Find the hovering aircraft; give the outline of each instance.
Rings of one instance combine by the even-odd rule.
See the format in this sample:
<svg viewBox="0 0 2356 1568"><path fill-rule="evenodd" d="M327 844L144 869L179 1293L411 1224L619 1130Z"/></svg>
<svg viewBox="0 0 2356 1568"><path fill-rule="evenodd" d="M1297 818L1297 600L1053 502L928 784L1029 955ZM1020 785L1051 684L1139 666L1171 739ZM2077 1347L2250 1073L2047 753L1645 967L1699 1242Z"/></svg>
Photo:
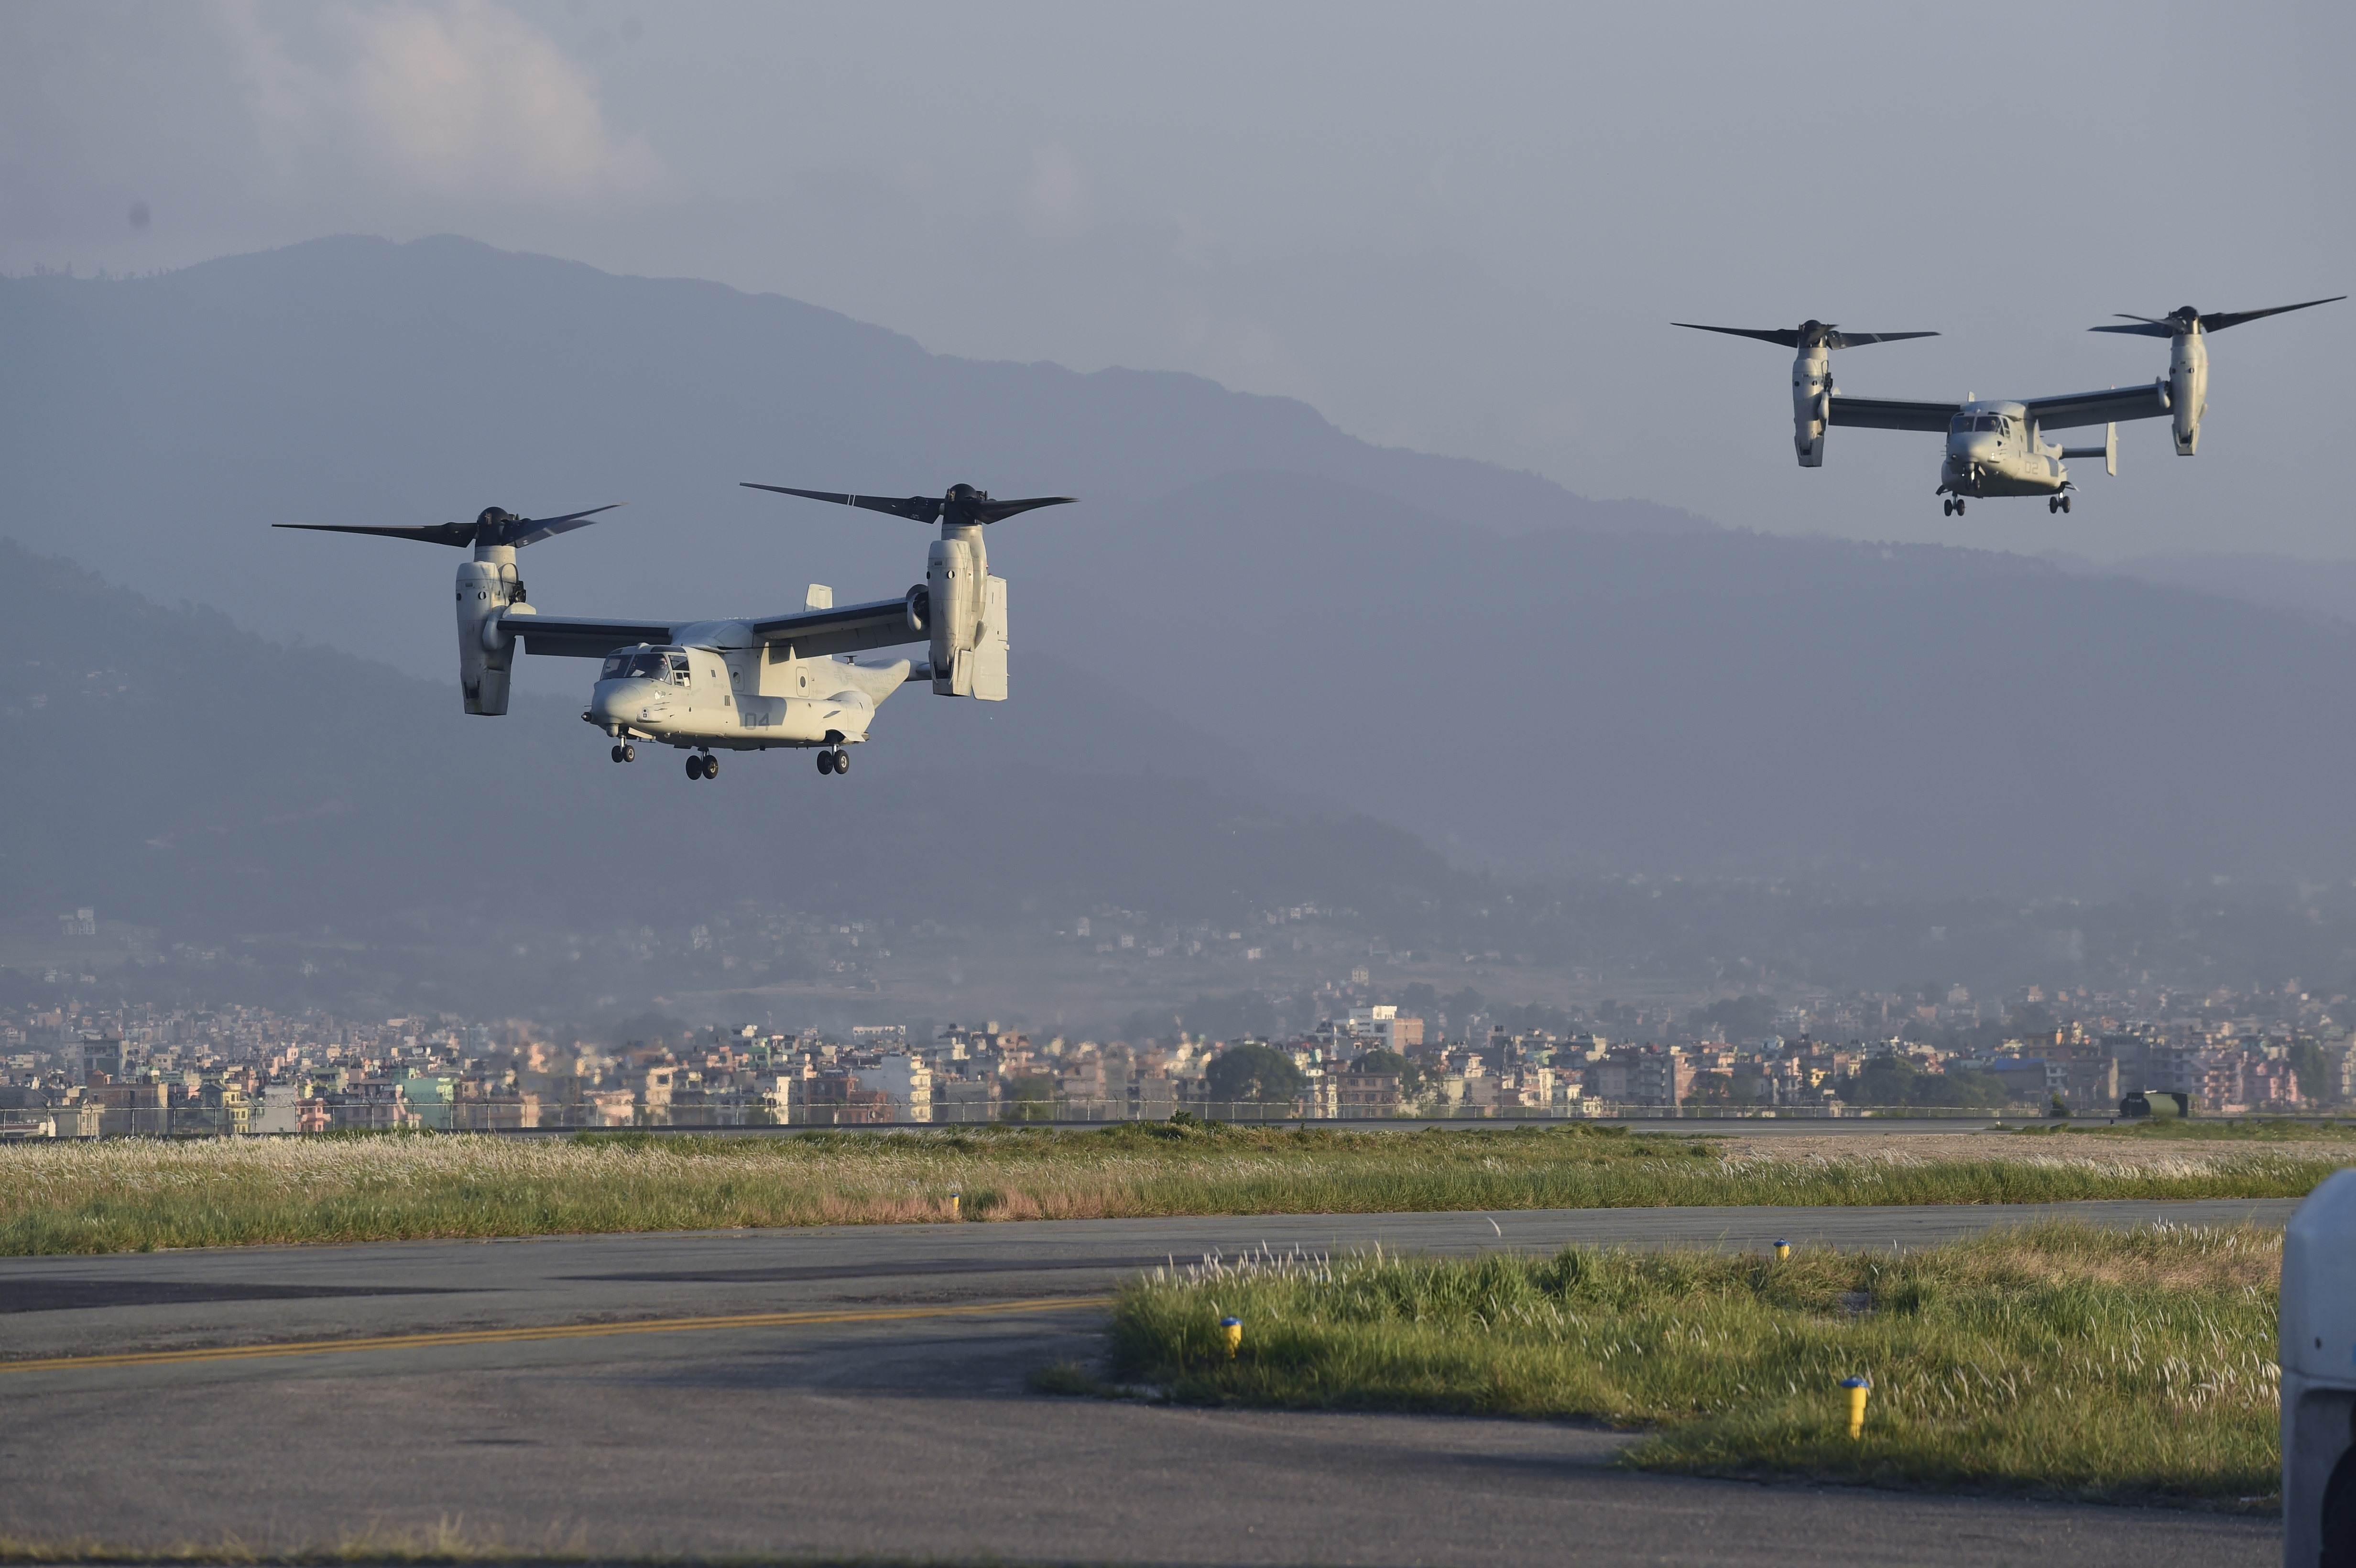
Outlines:
<svg viewBox="0 0 2356 1568"><path fill-rule="evenodd" d="M603 660L583 718L611 739L614 763L634 762L637 740L684 750L689 779L715 779L719 752L816 748L819 772L841 777L850 770L848 746L865 741L877 705L908 681L927 681L936 694L998 702L1009 694L1006 580L990 575L982 528L1024 511L1073 502L1067 496L1001 501L962 483L940 496L880 497L759 485L746 486L940 524L940 535L928 548L926 579L899 597L839 607L825 585L810 585L802 612L732 620L675 621L581 619L543 615L528 601L515 557L519 549L591 524L614 505L547 518L524 518L493 507L469 523L411 526L279 524L274 527L412 539L471 549L455 578L460 680L467 714L504 715L515 652ZM857 662L858 652L920 643L928 645L926 661Z"/></svg>
<svg viewBox="0 0 2356 1568"><path fill-rule="evenodd" d="M2122 315L2129 325L2101 325L2091 331L2168 337L2171 343L2169 373L2147 384L2023 400L1970 399L1962 402L1924 402L1858 398L1840 393L1829 372L1830 350L1934 336L1926 332L1857 334L1812 319L1793 329L1746 329L1675 322L1683 327L1755 338L1796 349L1792 376L1795 449L1801 467L1821 466L1829 426L1946 432L1947 442L1937 487L1946 515L1964 515L1967 499L1995 496L2043 496L2051 512L2068 513L2074 488L2065 464L2072 458L2103 458L2107 474L2116 475L2116 423L2146 418L2170 417L2177 454L2194 455L2208 400L2207 335L2242 323L2343 299L2333 296L2280 307L2204 315L2187 305L2161 318ZM2044 440L2045 432L2104 425L2102 445L2065 446Z"/></svg>

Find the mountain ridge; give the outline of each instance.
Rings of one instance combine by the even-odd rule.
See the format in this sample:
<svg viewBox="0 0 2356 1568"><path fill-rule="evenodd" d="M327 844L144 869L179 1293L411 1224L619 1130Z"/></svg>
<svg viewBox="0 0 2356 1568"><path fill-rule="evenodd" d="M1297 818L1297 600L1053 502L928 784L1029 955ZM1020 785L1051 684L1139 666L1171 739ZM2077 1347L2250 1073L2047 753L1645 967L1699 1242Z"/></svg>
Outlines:
<svg viewBox="0 0 2356 1568"><path fill-rule="evenodd" d="M878 740L921 768L953 768L958 735L991 736L1012 766L1049 765L1127 709L1154 710L1164 742L1123 741L1133 765L1363 813L1465 862L1514 871L1787 876L2056 893L2188 878L2356 875L2356 839L2331 782L2356 764L2344 716L2356 709L2349 630L1996 552L1766 535L1631 503L1592 503L1526 475L1356 442L1298 402L1235 394L1183 374L958 360L820 308L702 283L636 280L448 238L323 240L135 282L0 281L0 532L89 563L111 580L219 605L241 624L352 650L449 682L448 554L399 543L271 533L270 521L434 522L493 503L537 516L620 499L637 506L526 554L534 603L572 614L733 614L794 607L815 579L854 599L894 593L920 575L926 530L903 521L736 488L744 480L898 495L969 478L1000 494L1079 494L1084 500L993 528L991 561L1012 582L1015 698L999 712L884 717ZM577 702L585 667L527 659L519 689ZM1093 696L1053 676L1057 667L1096 679Z"/></svg>
<svg viewBox="0 0 2356 1568"><path fill-rule="evenodd" d="M648 745L637 763L616 768L570 703L526 697L502 720L464 716L455 689L333 648L272 642L199 605L163 606L75 565L0 539L0 663L11 688L0 709L15 742L0 759L0 783L19 809L0 815L0 869L15 917L92 903L117 918L172 927L374 930L485 920L527 929L679 917L744 899L920 918L926 908L969 912L996 897L1059 908L1136 903L1200 916L1357 889L1370 901L1455 875L1406 832L1267 787L1218 746L1071 667L1034 656L1025 673L1044 711L1017 731L971 704L912 689L886 705L852 779L821 781L804 752L736 755L709 785L680 777L674 752ZM1151 815L1158 837L1141 845L1130 814Z"/></svg>

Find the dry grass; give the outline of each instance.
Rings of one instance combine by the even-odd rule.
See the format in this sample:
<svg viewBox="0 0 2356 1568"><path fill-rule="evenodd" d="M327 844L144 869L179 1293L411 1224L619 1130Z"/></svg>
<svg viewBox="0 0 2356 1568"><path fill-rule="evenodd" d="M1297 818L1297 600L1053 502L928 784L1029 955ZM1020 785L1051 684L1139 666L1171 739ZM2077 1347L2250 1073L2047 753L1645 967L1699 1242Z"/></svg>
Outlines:
<svg viewBox="0 0 2356 1568"><path fill-rule="evenodd" d="M948 1221L956 1190L966 1220L1741 1204L1846 1205L2046 1201L2108 1198L2258 1198L2302 1195L2341 1162L2329 1147L2165 1145L1995 1136L1987 1156L1949 1137L1723 1140L1574 1125L1505 1131L1334 1132L1129 1125L1102 1131L998 1130L741 1138L612 1135L542 1140L442 1136L195 1142L28 1143L0 1147L0 1254L94 1253L166 1247Z"/></svg>
<svg viewBox="0 0 2356 1568"><path fill-rule="evenodd" d="M1724 1134L1712 1140L1732 1159L1804 1164L1874 1159L1912 1164L2061 1160L2123 1172L2180 1169L2244 1151L2279 1148L2299 1151L2311 1157L2329 1157L2335 1149L2356 1160L2356 1138L2349 1136L2269 1136L2222 1124L2173 1124L2215 1129L2185 1135L2147 1133L2142 1125L2054 1122L2015 1129L1945 1133Z"/></svg>
<svg viewBox="0 0 2356 1568"><path fill-rule="evenodd" d="M2038 1130L2098 1135L2106 1139L2145 1144L2324 1144L2356 1149L2356 1121L2310 1121L2260 1117L2224 1121L2196 1117L2141 1119L2107 1125L2086 1123L2061 1123L2045 1129L2021 1129L2025 1134Z"/></svg>

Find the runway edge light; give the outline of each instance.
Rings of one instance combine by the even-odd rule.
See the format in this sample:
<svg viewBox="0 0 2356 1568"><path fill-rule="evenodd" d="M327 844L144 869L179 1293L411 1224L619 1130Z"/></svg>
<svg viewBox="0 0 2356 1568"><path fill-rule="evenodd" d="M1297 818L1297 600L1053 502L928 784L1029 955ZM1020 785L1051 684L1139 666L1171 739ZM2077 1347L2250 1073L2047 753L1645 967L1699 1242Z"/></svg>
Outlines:
<svg viewBox="0 0 2356 1568"><path fill-rule="evenodd" d="M1872 1386L1870 1377L1859 1375L1845 1379L1840 1386L1848 1392L1848 1435L1853 1440L1861 1438L1868 1401Z"/></svg>

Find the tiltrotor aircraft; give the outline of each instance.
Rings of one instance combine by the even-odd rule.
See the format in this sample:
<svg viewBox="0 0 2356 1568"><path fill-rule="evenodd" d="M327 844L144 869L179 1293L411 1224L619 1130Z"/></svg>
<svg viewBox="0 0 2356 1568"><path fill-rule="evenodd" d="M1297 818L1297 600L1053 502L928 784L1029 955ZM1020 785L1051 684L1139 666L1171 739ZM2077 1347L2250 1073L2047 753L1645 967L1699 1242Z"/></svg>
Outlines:
<svg viewBox="0 0 2356 1568"><path fill-rule="evenodd" d="M754 485L748 486L940 524L940 536L928 549L926 580L895 598L835 608L830 589L812 584L801 613L691 623L564 618L541 614L528 602L515 557L519 549L589 524L612 506L536 520L490 507L472 522L412 527L284 523L275 527L374 535L472 549L455 577L460 677L467 714L506 714L514 653L602 659L584 719L610 737L615 763L635 761L637 740L686 750L690 779L716 778L719 750L817 749L820 773L847 774L850 745L865 741L877 705L907 681L928 681L934 693L997 702L1009 694L1006 581L990 574L982 528L1021 512L1073 501L1068 496L1002 501L962 483L939 496L889 498ZM927 643L927 660L862 664L851 656L864 650Z"/></svg>
<svg viewBox="0 0 2356 1568"><path fill-rule="evenodd" d="M1963 515L1967 499L1992 496L2043 496L2051 511L2069 512L2072 489L2066 460L2100 457L2111 475L2116 473L2116 422L2149 418L2170 417L2177 454L2194 455L2208 398L2207 335L2242 323L2346 298L2333 297L2268 309L2203 315L2189 305L2160 318L2122 315L2129 325L2101 325L2091 331L2167 337L2171 343L2169 373L2150 383L2024 400L1905 401L1842 395L1828 371L1830 350L1938 335L1925 332L1857 334L1812 319L1793 329L1746 329L1684 323L1671 325L1759 339L1797 349L1791 374L1795 443L1800 466L1821 466L1829 426L1946 432L1947 441L1937 489L1947 515ZM2045 432L2104 425L2104 444L2069 447L2045 441Z"/></svg>

